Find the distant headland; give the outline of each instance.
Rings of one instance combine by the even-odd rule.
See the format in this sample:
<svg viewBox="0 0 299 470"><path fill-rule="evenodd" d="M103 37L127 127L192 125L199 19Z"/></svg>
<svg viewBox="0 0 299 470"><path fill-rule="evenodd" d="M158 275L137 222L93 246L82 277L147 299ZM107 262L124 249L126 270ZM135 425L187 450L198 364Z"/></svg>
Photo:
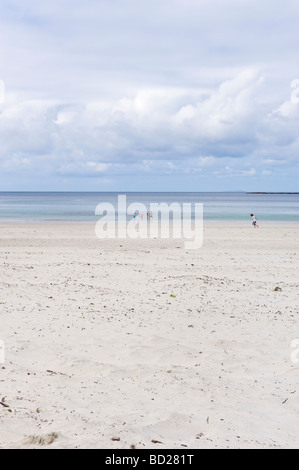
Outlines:
<svg viewBox="0 0 299 470"><path fill-rule="evenodd" d="M248 192L245 194L267 194L280 195L284 194L289 195L298 195L299 193L299 192Z"/></svg>

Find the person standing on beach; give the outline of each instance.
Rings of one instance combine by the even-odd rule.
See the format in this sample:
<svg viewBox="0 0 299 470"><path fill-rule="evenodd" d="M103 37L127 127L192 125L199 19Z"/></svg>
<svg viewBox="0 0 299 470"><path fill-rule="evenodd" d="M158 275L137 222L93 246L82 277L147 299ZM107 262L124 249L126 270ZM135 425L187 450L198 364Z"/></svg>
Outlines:
<svg viewBox="0 0 299 470"><path fill-rule="evenodd" d="M259 226L257 223L257 218L253 215L255 214L250 214L250 215L252 219L252 226L253 224L254 228L258 228Z"/></svg>

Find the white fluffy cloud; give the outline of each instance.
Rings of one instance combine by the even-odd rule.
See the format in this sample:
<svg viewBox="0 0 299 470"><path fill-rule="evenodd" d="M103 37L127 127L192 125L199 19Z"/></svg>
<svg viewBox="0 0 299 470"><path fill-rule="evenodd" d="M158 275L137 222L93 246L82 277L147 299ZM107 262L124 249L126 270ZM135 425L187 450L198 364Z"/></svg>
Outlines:
<svg viewBox="0 0 299 470"><path fill-rule="evenodd" d="M298 105L288 100L272 110L262 100L265 87L262 75L255 70L246 70L233 78L222 83L213 91L172 88L152 88L138 91L135 96L125 97L116 102L95 102L73 105L40 101L10 102L3 105L0 115L0 138L2 143L0 153L2 168L8 170L14 167L11 162L34 167L38 171L51 168L54 173L93 175L112 172L120 173L124 171L124 166L146 171L156 167L163 171L178 170L190 171L199 167L216 166L220 160L238 159L247 166L249 161L261 165L262 161L268 166L267 159L285 159L289 162L299 154L297 132L299 121ZM249 176L256 173L251 170L245 170Z"/></svg>
<svg viewBox="0 0 299 470"><path fill-rule="evenodd" d="M222 178L243 177L254 178L262 175L276 184L280 176L293 177L298 171L298 143L299 105L294 99L297 95L295 45L299 8L297 2L290 0L287 8L283 8L280 1L232 0L225 2L218 0L173 0L146 2L116 0L112 2L72 0L47 2L3 0L0 25L5 41L0 43L0 53L5 67L0 70L0 76L5 82L6 100L0 104L0 169L13 184L14 179L45 177L49 182L57 177L78 178L99 178L118 183L124 177L128 183L143 175L187 175L185 188L189 190L188 175Z"/></svg>

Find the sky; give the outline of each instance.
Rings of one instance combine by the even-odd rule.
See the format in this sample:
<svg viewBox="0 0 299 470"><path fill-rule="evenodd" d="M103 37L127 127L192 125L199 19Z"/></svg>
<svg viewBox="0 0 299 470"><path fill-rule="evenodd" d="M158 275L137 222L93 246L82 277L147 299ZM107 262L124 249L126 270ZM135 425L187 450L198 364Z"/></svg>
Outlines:
<svg viewBox="0 0 299 470"><path fill-rule="evenodd" d="M298 191L299 167L299 0L149 0L50 0L0 0L0 191Z"/></svg>

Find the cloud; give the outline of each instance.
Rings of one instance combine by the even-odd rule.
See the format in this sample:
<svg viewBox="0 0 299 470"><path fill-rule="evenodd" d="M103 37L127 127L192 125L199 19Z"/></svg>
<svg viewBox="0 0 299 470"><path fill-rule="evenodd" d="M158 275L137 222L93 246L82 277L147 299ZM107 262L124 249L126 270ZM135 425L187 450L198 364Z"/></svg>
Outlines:
<svg viewBox="0 0 299 470"><path fill-rule="evenodd" d="M30 174L33 178L42 175L54 184L55 178L100 178L121 182L124 176L130 182L143 175L167 175L176 184L175 175L188 178L210 176L257 178L259 174L278 182L280 171L293 178L298 170L298 137L299 111L297 82L297 62L295 42L299 12L298 2L290 0L287 8L283 8L280 1L234 0L173 0L145 2L136 1L71 0L47 2L4 0L1 4L0 27L5 41L0 42L0 53L5 67L1 72L5 85L5 101L0 99L0 169L12 182Z"/></svg>
<svg viewBox="0 0 299 470"><path fill-rule="evenodd" d="M124 166L134 171L151 170L168 172L197 170L217 165L221 159L244 160L247 164L262 156L267 167L277 160L291 161L299 150L297 132L299 121L298 109L290 114L282 112L291 102L286 102L272 111L259 100L264 91L264 79L257 70L245 70L230 80L226 80L208 94L201 89L193 90L182 88L153 88L136 91L135 96L125 97L115 102L94 102L83 104L70 104L42 101L29 101L5 104L0 114L0 137L3 144L0 150L3 171L14 167L7 162L13 157L21 161L28 161L37 172L47 169L57 174L97 176L101 173L124 173ZM256 175L256 171L245 169L242 174L248 176ZM291 116L293 125L288 124Z"/></svg>

